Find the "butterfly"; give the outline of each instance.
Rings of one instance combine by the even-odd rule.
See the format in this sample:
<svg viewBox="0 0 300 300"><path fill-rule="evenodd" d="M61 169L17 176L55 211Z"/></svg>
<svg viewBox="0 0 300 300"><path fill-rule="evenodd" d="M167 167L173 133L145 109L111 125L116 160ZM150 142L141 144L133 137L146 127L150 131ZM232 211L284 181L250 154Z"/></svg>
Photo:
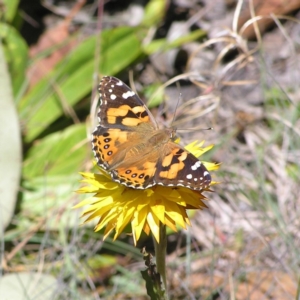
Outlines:
<svg viewBox="0 0 300 300"><path fill-rule="evenodd" d="M98 165L108 172L111 176L113 181L120 183L128 187L136 189L146 189L155 185L169 186L173 187L180 186L195 190L201 190L207 188L211 182L211 177L205 166L193 155L178 144L174 142L175 136L175 130L171 128L164 129L160 129L151 113L147 107L135 92L130 89L125 83L115 77L105 76L101 81L98 88L100 95L100 105L98 114L99 124L92 133L92 148Z"/></svg>

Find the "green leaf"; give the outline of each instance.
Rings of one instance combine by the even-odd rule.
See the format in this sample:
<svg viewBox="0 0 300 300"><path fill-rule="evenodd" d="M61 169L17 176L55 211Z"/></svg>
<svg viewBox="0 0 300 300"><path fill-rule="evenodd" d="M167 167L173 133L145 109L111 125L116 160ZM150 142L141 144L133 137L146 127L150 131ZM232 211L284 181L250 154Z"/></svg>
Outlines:
<svg viewBox="0 0 300 300"><path fill-rule="evenodd" d="M39 141L31 147L23 164L23 174L24 178L29 179L45 175L49 176L54 175L76 174L83 166L84 161L91 151L90 143L85 141L86 139L86 125L83 124L70 126L65 130L51 134Z"/></svg>
<svg viewBox="0 0 300 300"><path fill-rule="evenodd" d="M147 55L150 55L159 51L167 51L181 46L187 43L204 38L205 37L207 33L200 29L192 32L186 35L169 42L165 39L161 39L155 40L150 43L144 47L144 50Z"/></svg>
<svg viewBox="0 0 300 300"><path fill-rule="evenodd" d="M116 256L111 255L107 254L103 254L99 255L100 254L95 254L95 255L87 259L87 261L88 265L92 267L92 270L100 269L101 268L113 266L117 263L117 259Z"/></svg>
<svg viewBox="0 0 300 300"><path fill-rule="evenodd" d="M0 139L1 143L0 152L1 161L0 168L0 189L1 193L0 202L0 212L1 216L0 229L0 236L3 234L4 230L9 223L14 211L17 198L17 194L19 190L19 184L21 169L21 151L21 144L20 127L12 93L10 78L5 59L2 45L0 39L0 118L1 122L0 133Z"/></svg>
<svg viewBox="0 0 300 300"><path fill-rule="evenodd" d="M152 108L157 106L161 104L163 102L164 98L164 90L159 88L162 86L160 85L162 84L154 83L146 87L144 92L146 100L147 99L149 99L147 103L148 108Z"/></svg>
<svg viewBox="0 0 300 300"><path fill-rule="evenodd" d="M93 77L96 62L94 57L97 41L97 36L92 36L76 48L63 62L59 63L55 69L47 78L40 81L28 94L22 101L19 108L23 123L26 124L26 141L30 142L51 125L51 123L64 114L64 107L72 106L77 103L92 90ZM116 29L110 29L102 32L101 37L100 61L98 70L103 74L113 75L121 71L132 63L142 55L141 41L145 34L145 30L136 28L121 27Z"/></svg>
<svg viewBox="0 0 300 300"><path fill-rule="evenodd" d="M144 46L144 51L147 55L151 55L152 54L160 51L164 51L168 49L168 45L169 46L166 38L161 38L163 39L159 39L151 41L150 43Z"/></svg>
<svg viewBox="0 0 300 300"><path fill-rule="evenodd" d="M201 29L190 32L189 34L180 37L170 42L169 46L172 48L179 47L187 43L193 42L193 41L197 40L201 40L207 36L207 32Z"/></svg>
<svg viewBox="0 0 300 300"><path fill-rule="evenodd" d="M12 22L16 14L18 8L19 2L19 0L1 0L3 1L4 9L3 8L4 15L4 19L8 22ZM0 14L1 19L2 19L2 15Z"/></svg>
<svg viewBox="0 0 300 300"><path fill-rule="evenodd" d="M157 288L152 279L149 275L149 273L148 269L141 271L141 274L146 284L147 295L149 296L151 300L159 300L164 299L164 296L160 297L159 293L157 290Z"/></svg>
<svg viewBox="0 0 300 300"><path fill-rule="evenodd" d="M168 1L164 0L151 0L147 5L145 9L145 13L144 18L142 22L142 24L148 27L153 26L159 25L163 18L167 9Z"/></svg>
<svg viewBox="0 0 300 300"><path fill-rule="evenodd" d="M10 76L12 80L13 95L15 96L19 93L21 88L24 83L25 79L25 73L27 66L28 52L28 48L26 43L17 31L12 27L6 24L0 23L0 38L3 44L5 54L5 58L9 66Z"/></svg>

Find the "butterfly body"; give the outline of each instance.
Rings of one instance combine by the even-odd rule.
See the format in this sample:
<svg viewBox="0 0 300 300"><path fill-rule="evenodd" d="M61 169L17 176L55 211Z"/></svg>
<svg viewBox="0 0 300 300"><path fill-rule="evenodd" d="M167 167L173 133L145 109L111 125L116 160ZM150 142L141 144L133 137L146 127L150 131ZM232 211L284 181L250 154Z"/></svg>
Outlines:
<svg viewBox="0 0 300 300"><path fill-rule="evenodd" d="M104 76L99 85L100 99L100 107L98 115L99 120L99 124L94 131L92 141L93 149L98 165L110 173L113 180L132 188L141 189L145 189L155 185L174 186L183 186L195 190L200 190L208 187L211 181L210 175L203 164L193 155L173 141L175 137L175 130L171 128L163 129L159 129L151 113L139 97L126 85L116 77Z"/></svg>

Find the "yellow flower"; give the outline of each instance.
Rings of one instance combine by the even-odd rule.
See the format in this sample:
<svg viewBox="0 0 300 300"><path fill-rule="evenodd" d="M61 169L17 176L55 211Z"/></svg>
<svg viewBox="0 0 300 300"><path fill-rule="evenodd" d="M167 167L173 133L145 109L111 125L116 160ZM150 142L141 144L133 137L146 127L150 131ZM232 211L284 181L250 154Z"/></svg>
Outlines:
<svg viewBox="0 0 300 300"><path fill-rule="evenodd" d="M87 218L85 223L95 218L100 218L94 230L98 231L106 226L104 234L104 239L115 229L114 240L120 235L128 223L131 222L132 233L135 244L139 239L143 230L148 236L151 231L158 244L160 239L159 232L160 222L173 230L177 231L176 225L186 228L186 225L190 225L190 221L186 211L188 209L201 209L207 207L202 200L207 200L202 193L204 191L195 191L182 187L169 187L157 185L147 189L142 190L129 188L121 184L112 181L111 177L100 168L100 174L86 173L80 173L84 178L83 183L89 184L79 189L77 193L94 193L94 196L83 201L74 207L78 208L88 204L90 206L83 212L82 216ZM197 140L185 147L189 151L198 157L213 147L212 145L201 149L204 142L197 144ZM219 168L218 164L203 162L208 170L215 170ZM211 185L217 183L212 181ZM210 191L207 187L206 191Z"/></svg>

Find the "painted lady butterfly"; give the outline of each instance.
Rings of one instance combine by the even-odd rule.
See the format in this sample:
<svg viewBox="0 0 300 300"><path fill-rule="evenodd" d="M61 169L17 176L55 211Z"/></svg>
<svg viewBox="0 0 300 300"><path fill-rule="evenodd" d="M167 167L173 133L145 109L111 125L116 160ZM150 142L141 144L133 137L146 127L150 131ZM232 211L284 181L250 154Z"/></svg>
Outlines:
<svg viewBox="0 0 300 300"><path fill-rule="evenodd" d="M145 189L155 185L172 186L181 186L189 188L193 190L201 190L208 187L211 181L211 176L205 167L197 158L182 147L174 142L175 134L175 130L170 128L166 129L159 129L157 123L148 109L135 92L117 78L106 76L101 81L99 87L100 97L99 124L93 133L92 144L94 154L99 166L109 172L113 180L126 186L137 189Z"/></svg>

